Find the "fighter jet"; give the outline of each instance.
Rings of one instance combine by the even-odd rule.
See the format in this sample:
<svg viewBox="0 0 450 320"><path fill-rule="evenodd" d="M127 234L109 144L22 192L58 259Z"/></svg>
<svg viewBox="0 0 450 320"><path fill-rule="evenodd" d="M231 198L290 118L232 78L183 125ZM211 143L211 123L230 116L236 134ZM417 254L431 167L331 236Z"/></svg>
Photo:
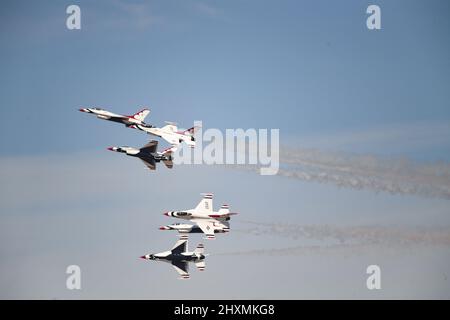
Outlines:
<svg viewBox="0 0 450 320"><path fill-rule="evenodd" d="M204 252L204 248L203 244L199 244L193 252L188 252L188 240L178 240L174 246L171 250L153 254L148 254L141 257L142 259L160 261L171 263L172 265L181 277L181 279L190 279L189 270L189 262L194 262L199 271L204 271L206 266L204 260L206 255Z"/></svg>
<svg viewBox="0 0 450 320"><path fill-rule="evenodd" d="M197 226L205 234L207 239L215 239L215 233L224 232L228 232L230 228L229 225L230 216L238 213L230 213L229 206L227 205L222 205L218 212L213 212L213 194L202 194L203 198L194 209L179 211L173 211L165 212L164 215L168 216L193 221L196 225L196 227L192 226L192 228L188 227L189 225L172 225L160 227L161 230L178 230L179 233L186 233L195 232Z"/></svg>
<svg viewBox="0 0 450 320"><path fill-rule="evenodd" d="M176 123L170 122L165 122L168 124L161 128L150 126L137 124L132 126L149 134L157 136L162 138L171 144L176 146L184 141L187 144L192 148L195 147L195 140L194 136L199 127L196 126L186 130L182 131L178 131Z"/></svg>
<svg viewBox="0 0 450 320"><path fill-rule="evenodd" d="M109 147L108 150L113 151L124 153L130 156L137 157L142 160L147 167L151 170L156 170L156 163L159 163L161 160L170 170L173 166L173 159L172 155L175 150L175 147L168 148L161 152L157 152L158 141L152 140L143 147L139 149L134 148L126 146L118 147Z"/></svg>
<svg viewBox="0 0 450 320"><path fill-rule="evenodd" d="M177 232L181 234L196 233L203 233L202 229L197 225L186 224L178 223L168 225L159 227L159 230L174 230L179 231ZM229 226L229 222L227 221L222 221L219 223L213 222L213 224L218 228L214 229L214 233L224 233L229 232L230 227Z"/></svg>
<svg viewBox="0 0 450 320"><path fill-rule="evenodd" d="M151 127L151 125L145 123L144 121L146 117L151 111L147 109L144 109L138 112L131 116L123 115L116 114L109 111L98 108L82 108L78 111L95 114L97 118L111 121L121 123L128 127L134 128L134 125L140 125L148 127Z"/></svg>

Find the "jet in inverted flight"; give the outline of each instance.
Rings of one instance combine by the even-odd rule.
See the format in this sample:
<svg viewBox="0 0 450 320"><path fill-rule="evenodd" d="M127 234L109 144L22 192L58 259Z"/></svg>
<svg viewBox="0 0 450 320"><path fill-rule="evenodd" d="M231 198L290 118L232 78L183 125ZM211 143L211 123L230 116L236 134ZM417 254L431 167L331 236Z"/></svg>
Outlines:
<svg viewBox="0 0 450 320"><path fill-rule="evenodd" d="M176 124L172 122L165 122L168 124L161 128L145 125L137 124L131 127L147 132L149 134L157 136L162 138L172 145L177 145L183 142L183 141L187 144L192 148L195 147L195 138L194 136L199 127L196 126L186 130L179 131Z"/></svg>
<svg viewBox="0 0 450 320"><path fill-rule="evenodd" d="M177 218L188 220L196 224L195 226L189 227L191 225L172 225L160 227L161 230L176 230L180 233L195 233L198 227L205 234L207 239L215 239L215 233L228 232L230 228L229 224L230 216L238 213L230 213L229 206L227 205L222 205L218 212L213 212L213 194L202 194L203 198L194 209L178 211L173 211L165 212L164 215Z"/></svg>
<svg viewBox="0 0 450 320"><path fill-rule="evenodd" d="M109 111L98 108L82 108L78 110L86 113L91 113L97 116L97 118L107 120L124 124L125 126L134 128L134 125L142 125L148 127L152 126L143 122L150 112L148 109L144 109L130 116L126 115L121 115L113 113Z"/></svg>
<svg viewBox="0 0 450 320"><path fill-rule="evenodd" d="M143 147L139 149L134 148L126 146L118 147L109 147L108 150L113 151L124 153L129 156L136 157L142 160L147 167L151 170L156 170L156 163L159 163L161 160L170 170L173 166L173 157L172 155L175 150L175 147L168 148L161 152L157 152L158 141L152 140Z"/></svg>
<svg viewBox="0 0 450 320"><path fill-rule="evenodd" d="M181 234L198 233L203 233L202 229L197 225L179 223L175 223L173 224L167 225L159 227L160 230L174 230L179 231L177 232ZM230 229L228 221L222 221L218 223L214 222L212 223L218 228L214 229L214 233L224 233L229 232Z"/></svg>
<svg viewBox="0 0 450 320"><path fill-rule="evenodd" d="M194 262L199 271L205 271L205 259L204 246L200 243L193 252L188 252L188 240L178 240L172 249L168 251L141 256L142 259L160 261L166 262L171 264L179 274L181 277L181 279L190 279L189 270L189 262Z"/></svg>

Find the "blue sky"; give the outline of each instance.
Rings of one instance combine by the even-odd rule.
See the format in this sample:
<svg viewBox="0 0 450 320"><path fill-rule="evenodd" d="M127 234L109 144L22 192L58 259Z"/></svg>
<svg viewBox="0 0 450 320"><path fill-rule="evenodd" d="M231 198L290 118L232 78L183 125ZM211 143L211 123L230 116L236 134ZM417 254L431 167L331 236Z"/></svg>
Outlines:
<svg viewBox="0 0 450 320"><path fill-rule="evenodd" d="M147 122L160 125L167 119L189 128L195 120L201 120L206 128L280 128L280 144L329 151L405 158L415 163L441 162L447 165L450 160L450 26L448 1L143 1L3 1L0 13L0 100L2 115L0 161L1 192L0 285L0 297L13 298L228 298L333 298L450 297L449 287L443 276L448 271L448 243L407 249L371 247L363 252L314 253L284 257L233 256L231 252L270 248L284 248L305 243L269 235L247 235L245 220L325 225L378 225L450 227L448 200L377 193L279 177L263 177L222 168L182 167L150 173L137 161L103 151L110 145L142 146L149 138L145 134L80 113L77 108L99 106L118 113L131 114L146 105L152 110ZM134 258L149 252L166 250L176 240L175 234L160 233L156 227L168 222L160 213L172 209L187 209L196 205L200 192L214 192L218 200L216 207L227 201L240 215L232 226L237 231L206 245L211 251L211 265L204 274L193 274L191 283L181 283L167 266L146 264ZM365 267L374 261L386 267L388 282L381 293L368 292L364 287ZM86 273L86 286L80 293L65 290L65 266L78 263ZM76 32L65 29L66 6L78 3L82 16L82 29ZM369 31L366 27L367 5L378 4L382 11L382 31ZM208 294L201 288L214 280L219 284ZM324 265L335 265L339 276L333 277ZM243 282L246 287L237 293L234 287ZM160 287L171 284L158 293L151 288ZM126 279L117 277L124 273L131 275ZM194 236L192 246L202 239ZM236 270L238 258L243 269Z"/></svg>
<svg viewBox="0 0 450 320"><path fill-rule="evenodd" d="M450 27L446 14L449 5L444 1L414 1L378 2L382 8L382 31L369 32L365 25L367 1L349 1L336 4L326 1L205 1L114 1L78 2L82 11L82 31L70 31L65 28L65 8L71 1L42 1L37 3L15 2L5 3L1 15L1 99L4 117L21 118L21 129L17 130L16 122L7 122L2 127L2 137L15 131L15 139L3 141L10 147L1 153L40 153L95 148L105 140L104 134L118 138L122 132L86 119L84 115L73 112L80 106L100 106L124 113L130 113L142 106L149 106L153 111L151 120L158 124L165 120L172 120L189 126L193 120L203 120L206 127L231 128L281 128L285 138L313 135L334 135L342 131L383 130L385 126L394 126L420 123L447 124L449 119L450 50L447 33ZM91 141L88 136L94 133L101 136Z"/></svg>

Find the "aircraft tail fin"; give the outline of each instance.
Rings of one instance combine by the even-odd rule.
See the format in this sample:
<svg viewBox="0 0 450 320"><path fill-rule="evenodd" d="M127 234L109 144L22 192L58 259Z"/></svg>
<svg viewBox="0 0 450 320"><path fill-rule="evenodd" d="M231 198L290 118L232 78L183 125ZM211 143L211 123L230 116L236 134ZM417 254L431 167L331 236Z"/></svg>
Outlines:
<svg viewBox="0 0 450 320"><path fill-rule="evenodd" d="M203 198L198 204L195 209L197 211L204 213L211 213L213 208L213 202L212 204L213 194L211 193L202 193L203 197Z"/></svg>
<svg viewBox="0 0 450 320"><path fill-rule="evenodd" d="M150 112L150 110L148 109L144 109L134 114L132 117L137 120L144 122L145 118L147 117Z"/></svg>
<svg viewBox="0 0 450 320"><path fill-rule="evenodd" d="M172 154L177 150L177 149L176 145L171 147L167 148L162 151L161 153L166 156L168 157L173 155Z"/></svg>
<svg viewBox="0 0 450 320"><path fill-rule="evenodd" d="M236 215L239 213L234 213L230 212L229 207L227 204L223 204L217 213L214 213L209 215L210 217L223 220L228 221L232 215Z"/></svg>

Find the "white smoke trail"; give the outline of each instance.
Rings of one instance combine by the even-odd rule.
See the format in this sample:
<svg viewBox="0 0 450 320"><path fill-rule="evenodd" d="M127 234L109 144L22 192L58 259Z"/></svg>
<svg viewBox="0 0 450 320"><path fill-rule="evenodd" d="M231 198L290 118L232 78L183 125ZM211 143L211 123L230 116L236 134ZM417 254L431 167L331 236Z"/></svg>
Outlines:
<svg viewBox="0 0 450 320"><path fill-rule="evenodd" d="M273 223L265 223L249 221L239 221L252 225L252 227L241 231L255 236L264 235L287 237L294 240L319 240L322 244L312 245L296 245L289 247L268 249L268 248L220 253L219 255L294 255L331 253L348 254L356 254L377 248L382 248L394 254L400 249L403 251L408 250L413 250L419 246L440 246L450 248L450 227L435 227L431 228L419 227L401 227L371 226L349 226L345 227L325 225L304 225Z"/></svg>
<svg viewBox="0 0 450 320"><path fill-rule="evenodd" d="M421 164L415 163L407 159L382 158L371 155L356 155L339 153L323 152L315 150L307 150L283 148L281 152L281 162L288 166L279 170L279 175L290 177L302 180L334 184L338 186L357 189L370 189L376 191L388 192L392 194L407 194L450 199L450 165L441 163Z"/></svg>
<svg viewBox="0 0 450 320"><path fill-rule="evenodd" d="M257 256L290 256L297 255L320 254L356 254L361 253L365 250L364 246L358 245L330 245L326 246L312 245L304 245L300 246L296 246L281 248L268 248L248 250L236 251L224 252L215 254L215 255L226 256L250 256L248 255Z"/></svg>
<svg viewBox="0 0 450 320"><path fill-rule="evenodd" d="M252 225L254 227L245 231L255 235L270 235L288 237L295 240L300 239L333 240L340 244L354 244L356 243L368 245L414 245L418 244L429 245L441 245L450 246L450 227L407 227L385 226L372 225L356 226L307 225L276 223L265 223L249 221L239 221L245 223Z"/></svg>
<svg viewBox="0 0 450 320"><path fill-rule="evenodd" d="M450 199L450 163L434 163L422 164L403 158L392 158L369 155L348 154L335 152L327 152L309 149L297 149L282 147L280 151L280 168L277 175L300 180L330 184L345 188L371 190L377 192L386 192L391 194L414 195L425 197L430 197ZM253 171L259 174L259 167L252 165L236 165L235 168Z"/></svg>

